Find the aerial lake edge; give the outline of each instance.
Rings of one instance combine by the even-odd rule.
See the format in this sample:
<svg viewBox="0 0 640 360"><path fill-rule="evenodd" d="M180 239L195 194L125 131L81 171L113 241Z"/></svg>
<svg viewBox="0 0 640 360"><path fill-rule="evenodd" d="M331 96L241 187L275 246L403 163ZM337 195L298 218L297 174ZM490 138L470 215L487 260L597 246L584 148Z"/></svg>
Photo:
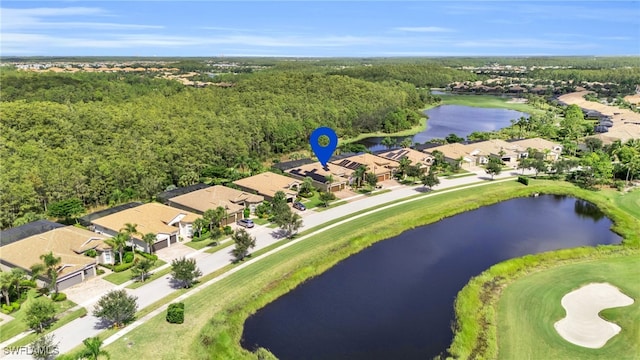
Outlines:
<svg viewBox="0 0 640 360"><path fill-rule="evenodd" d="M350 223L346 226L357 231L348 231L338 226L336 233L342 236L327 236L322 237L324 247L320 249L311 245L313 239L308 239L307 253L291 252L297 259L296 263L283 279L274 277L267 287L259 296L255 296L255 291L248 299L235 304L226 317L228 321L214 332L225 337L233 334L230 345L238 348L225 350L235 353L248 351L239 347L244 322L247 317L310 278L320 274L347 257L360 251L374 243L397 235L406 230L438 221L443 218L509 199L526 196L535 192L571 196L589 201L597 205L614 223L612 230L624 237L623 245L603 246L595 248L587 247L549 252L544 254L558 254L559 258L568 259L576 257L592 256L608 252L614 252L623 247L637 248L638 238L636 234L638 228L628 214L610 205L605 197L575 187L567 183L538 180L526 187L511 182L487 186L481 195L472 189L463 189L449 194L416 201L400 209L396 207L355 221L363 221L368 227L366 232L356 230L363 228ZM422 213L425 202L429 202L429 213ZM212 329L203 328L201 333L211 333ZM458 314L458 321L463 324L466 320ZM372 217L380 218L378 222L371 222ZM200 351L206 351L206 347L199 345ZM326 243L326 239L331 239L331 244ZM284 253L279 256L289 257Z"/></svg>

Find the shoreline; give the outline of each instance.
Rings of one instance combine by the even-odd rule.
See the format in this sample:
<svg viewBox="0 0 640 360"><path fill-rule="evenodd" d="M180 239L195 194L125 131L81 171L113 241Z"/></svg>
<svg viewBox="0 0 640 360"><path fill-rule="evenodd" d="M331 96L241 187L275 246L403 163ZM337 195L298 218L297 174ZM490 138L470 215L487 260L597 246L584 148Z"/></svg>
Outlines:
<svg viewBox="0 0 640 360"><path fill-rule="evenodd" d="M292 250L285 249L254 266L229 277L234 279L239 278L243 281L225 281L230 289L226 289L225 293L231 291L238 295L224 301L224 305L212 314L206 315L207 322L202 326L198 326L195 336L211 336L213 346L204 346L198 343L195 348L189 348L190 353L211 352L225 356L251 358L251 353L240 346L244 323L247 317L310 278L319 275L340 261L362 250L376 242L384 240L416 226L422 226L459 213L513 198L527 196L534 192L553 193L562 193L591 201L589 194L568 184L542 180L534 181L529 187L519 186L512 178L505 183L480 183L490 187L480 195L470 187L449 190L456 195L448 196L436 192L429 196L420 196L401 208L395 207L397 214L389 217L388 212L393 212L393 208L380 211L378 215L387 220L376 224L377 231L365 231L367 226L357 227L353 223L371 224L370 218L376 215L368 213L365 217L354 220L294 245ZM599 200L597 204L614 223L614 229L624 237L623 243L631 241L627 232L618 228L622 222L620 214L613 214L603 201ZM218 283L208 288L202 288L203 292L213 297L209 300L216 302ZM419 214L411 223L397 223L398 218L406 218L408 213ZM424 202L431 204L445 202L432 208L429 213L424 213ZM267 291L249 291L244 289L261 289ZM270 267L272 271L265 271L265 266ZM504 189L504 184L509 184L509 189ZM619 209L618 213L628 214ZM266 276L258 275L257 271ZM473 199L470 206L469 199Z"/></svg>

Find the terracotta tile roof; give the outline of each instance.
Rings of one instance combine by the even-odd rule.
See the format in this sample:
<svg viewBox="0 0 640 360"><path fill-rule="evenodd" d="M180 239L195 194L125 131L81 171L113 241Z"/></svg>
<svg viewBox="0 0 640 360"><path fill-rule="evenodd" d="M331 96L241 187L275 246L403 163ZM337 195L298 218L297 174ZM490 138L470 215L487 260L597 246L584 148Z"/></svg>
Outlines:
<svg viewBox="0 0 640 360"><path fill-rule="evenodd" d="M369 170L377 175L388 173L391 169L399 167L399 163L398 162L381 157L366 153L365 153L338 160L332 161L332 163L341 167L354 171L362 165L367 166Z"/></svg>
<svg viewBox="0 0 640 360"><path fill-rule="evenodd" d="M411 165L419 164L421 167L425 167L429 166L431 156L419 151L408 148L398 149L392 150L377 154L379 156L392 160L399 162L403 157L407 157L411 161Z"/></svg>
<svg viewBox="0 0 640 360"><path fill-rule="evenodd" d="M93 220L92 223L114 231L118 231L123 228L126 223L136 224L138 232L144 234L148 233L163 234L172 234L178 231L178 228L168 224L178 219L184 223L191 223L196 220L199 216L191 212L174 208L158 203L148 203L132 208L128 209L106 216Z"/></svg>
<svg viewBox="0 0 640 360"><path fill-rule="evenodd" d="M293 195L297 194L296 191L290 190L291 186L294 184L299 184L300 180L270 172L265 172L260 174L234 181L234 184L249 189L254 190L260 194L270 197L273 197L277 191L282 191L286 194Z"/></svg>
<svg viewBox="0 0 640 360"><path fill-rule="evenodd" d="M520 149L517 145L498 139L493 139L489 140L483 141L466 145L467 148L470 154L475 155L498 155L502 150L507 154L511 154L516 152Z"/></svg>
<svg viewBox="0 0 640 360"><path fill-rule="evenodd" d="M525 150L528 148L536 149L541 151L547 149L552 150L560 145L545 139L539 138L532 138L528 139L523 139L511 142L511 143L516 145Z"/></svg>
<svg viewBox="0 0 640 360"><path fill-rule="evenodd" d="M32 236L2 247L0 257L3 260L27 270L33 265L41 262L40 255L51 252L55 255L61 257L61 263L62 267L59 273L60 277L82 269L88 265L96 263L96 260L80 253L93 248L100 250L111 248L104 242L105 236L86 230L71 226L61 227L47 232Z"/></svg>
<svg viewBox="0 0 640 360"><path fill-rule="evenodd" d="M184 194L170 199L171 202L196 210L203 213L207 210L216 208L220 206L226 208L229 213L235 213L244 209L244 203L259 203L265 200L263 196L253 194L243 191L219 185L216 185Z"/></svg>
<svg viewBox="0 0 640 360"><path fill-rule="evenodd" d="M462 144L458 143L452 143L430 148L423 150L428 154L432 154L435 150L442 152L445 158L452 159L457 159L461 157L471 160L470 149L466 146Z"/></svg>

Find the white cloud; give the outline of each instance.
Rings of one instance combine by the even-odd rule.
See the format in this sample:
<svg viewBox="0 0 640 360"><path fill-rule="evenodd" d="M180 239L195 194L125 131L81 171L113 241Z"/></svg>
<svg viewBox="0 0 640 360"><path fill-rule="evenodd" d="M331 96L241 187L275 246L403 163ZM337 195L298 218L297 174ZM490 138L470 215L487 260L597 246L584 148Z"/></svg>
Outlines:
<svg viewBox="0 0 640 360"><path fill-rule="evenodd" d="M454 42L452 45L457 47L484 48L508 48L531 49L585 49L597 47L594 44L582 42L574 42L554 40L535 39L527 38L514 38L512 39L484 39L469 41Z"/></svg>
<svg viewBox="0 0 640 360"><path fill-rule="evenodd" d="M77 17L81 17L84 19L90 16L109 16L108 12L100 8L78 7L67 7L65 8L38 8L26 9L0 8L0 14L1 20L0 27L3 31L10 30L26 30L31 31L39 29L75 29L98 30L123 30L146 29L161 29L165 26L152 25L128 24L109 22L90 22L84 21L80 22L70 21L46 21L43 19Z"/></svg>
<svg viewBox="0 0 640 360"><path fill-rule="evenodd" d="M397 27L393 29L397 31L408 32L428 33L432 32L453 32L453 30L448 28L438 27L432 26L428 26L426 27Z"/></svg>

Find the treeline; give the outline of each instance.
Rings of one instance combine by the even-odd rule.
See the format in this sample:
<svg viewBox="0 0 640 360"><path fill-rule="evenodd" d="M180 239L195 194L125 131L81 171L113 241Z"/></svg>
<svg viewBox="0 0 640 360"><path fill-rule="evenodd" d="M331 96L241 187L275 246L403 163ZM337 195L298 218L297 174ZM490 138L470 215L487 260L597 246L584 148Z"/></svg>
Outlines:
<svg viewBox="0 0 640 360"><path fill-rule="evenodd" d="M308 136L317 126L331 126L342 136L380 130L399 130L416 124L419 119L417 110L424 107L426 93L405 82L371 82L340 75L312 74L297 72L261 72L242 79L232 88L191 88L158 79L118 77L108 74L3 74L2 105L0 112L0 157L0 226L4 228L26 222L45 214L50 203L72 198L79 198L85 206L114 204L135 199L148 199L171 185L190 185L215 169L226 168L242 169L253 163L265 163L286 153L308 148Z"/></svg>
<svg viewBox="0 0 640 360"><path fill-rule="evenodd" d="M384 65L358 66L344 69L332 72L334 74L340 74L349 76L355 78L376 82L397 80L409 83L421 88L440 87L444 87L454 81L473 81L477 80L478 76L471 72L434 65L424 64L386 64Z"/></svg>
<svg viewBox="0 0 640 360"><path fill-rule="evenodd" d="M167 96L176 94L186 89L183 85L175 81L157 78L150 75L122 73L91 73L79 72L71 74L64 74L48 72L40 73L21 71L1 71L0 76L0 83L2 83L2 92L1 101L5 102L18 100L35 101L48 101L62 103L95 102L95 101L118 102L127 101L142 96L157 93Z"/></svg>

